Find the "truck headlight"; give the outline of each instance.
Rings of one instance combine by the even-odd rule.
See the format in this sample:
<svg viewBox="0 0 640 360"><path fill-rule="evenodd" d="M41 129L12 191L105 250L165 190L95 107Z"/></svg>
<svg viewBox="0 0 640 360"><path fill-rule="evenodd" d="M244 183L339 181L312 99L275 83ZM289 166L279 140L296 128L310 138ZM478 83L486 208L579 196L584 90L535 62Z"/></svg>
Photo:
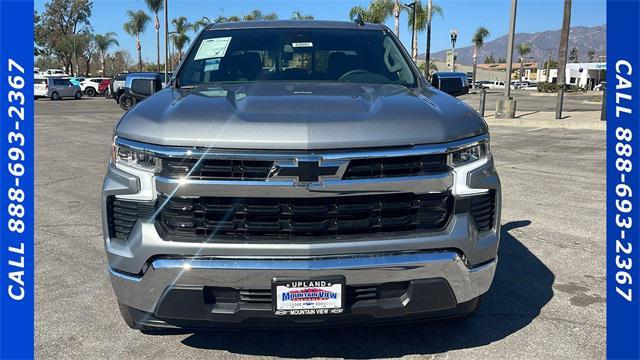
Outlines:
<svg viewBox="0 0 640 360"><path fill-rule="evenodd" d="M118 143L116 138L113 143L112 148L111 160L114 165L123 165L129 167L154 173L160 171L160 160L152 154L141 149L135 149Z"/></svg>
<svg viewBox="0 0 640 360"><path fill-rule="evenodd" d="M490 147L488 142L476 145L460 150L451 153L450 158L450 164L454 167L456 167L471 163L482 159L486 157L490 154Z"/></svg>

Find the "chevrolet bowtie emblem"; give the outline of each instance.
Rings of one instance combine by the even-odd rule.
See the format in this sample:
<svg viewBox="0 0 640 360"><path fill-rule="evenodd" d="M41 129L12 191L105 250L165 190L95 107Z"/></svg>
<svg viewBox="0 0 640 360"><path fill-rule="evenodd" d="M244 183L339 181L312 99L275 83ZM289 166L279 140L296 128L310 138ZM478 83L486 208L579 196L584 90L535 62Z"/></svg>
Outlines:
<svg viewBox="0 0 640 360"><path fill-rule="evenodd" d="M293 180L297 183L309 183L320 182L327 179L340 179L343 171L340 171L342 164L346 166L347 162L337 162L323 163L319 160L297 160L289 162L276 161L272 167L269 174L268 180Z"/></svg>

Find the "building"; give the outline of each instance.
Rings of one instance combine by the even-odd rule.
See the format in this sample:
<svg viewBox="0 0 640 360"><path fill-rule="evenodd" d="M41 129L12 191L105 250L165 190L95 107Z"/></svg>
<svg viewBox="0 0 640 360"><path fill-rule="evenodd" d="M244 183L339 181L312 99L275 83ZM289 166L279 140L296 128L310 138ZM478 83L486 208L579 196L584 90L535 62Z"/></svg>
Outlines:
<svg viewBox="0 0 640 360"><path fill-rule="evenodd" d="M606 79L606 62L599 62L597 63L568 63L566 66L565 76L566 74L565 82L566 84L591 90ZM554 83L557 81L558 71L557 69L550 69L548 79L546 75L546 70L543 70L541 81L546 81L550 83Z"/></svg>
<svg viewBox="0 0 640 360"><path fill-rule="evenodd" d="M504 80L507 67L506 63L483 64L478 64L478 70L481 69L484 76L488 75L488 78L482 78L478 75L478 80L487 80L491 81L500 80ZM532 82L537 82L539 77L538 63L534 62L524 62L522 68L523 68L522 75L522 80ZM512 65L512 71L510 79L513 81L518 81L520 74L520 63L515 61Z"/></svg>

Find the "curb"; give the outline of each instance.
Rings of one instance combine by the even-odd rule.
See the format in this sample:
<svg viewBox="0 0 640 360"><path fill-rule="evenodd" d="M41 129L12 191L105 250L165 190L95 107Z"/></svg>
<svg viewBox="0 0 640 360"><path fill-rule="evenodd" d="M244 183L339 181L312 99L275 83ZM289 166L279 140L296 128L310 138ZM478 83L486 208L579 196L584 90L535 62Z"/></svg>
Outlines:
<svg viewBox="0 0 640 360"><path fill-rule="evenodd" d="M520 127L543 128L552 128L575 129L599 130L606 131L606 121L580 122L574 122L566 120L544 120L530 119L526 120L518 119L503 119L485 118L485 120L489 126L513 126Z"/></svg>

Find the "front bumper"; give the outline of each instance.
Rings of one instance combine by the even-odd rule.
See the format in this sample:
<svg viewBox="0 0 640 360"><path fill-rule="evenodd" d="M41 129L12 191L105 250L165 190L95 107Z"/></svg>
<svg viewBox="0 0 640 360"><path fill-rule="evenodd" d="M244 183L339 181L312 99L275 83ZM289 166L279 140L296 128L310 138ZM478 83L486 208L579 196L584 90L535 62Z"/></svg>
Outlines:
<svg viewBox="0 0 640 360"><path fill-rule="evenodd" d="M489 289L495 272L497 258L477 267L469 268L457 252L424 252L377 254L306 259L268 259L180 258L160 258L153 261L144 276L127 275L110 268L111 281L120 302L141 314L139 321L152 326L188 326L193 323L260 323L260 319L274 318L270 301L255 303L241 301L218 303L215 298L207 295L211 288L221 288L269 292L273 278L282 277L306 279L330 276L339 274L344 276L349 287L357 289L365 285L404 284L405 289L389 297L347 301L347 307L343 314L322 318L289 317L282 318L282 322L314 322L331 321L337 318L367 318L371 320L393 319L410 315L445 315L449 312L455 313L460 304L470 303Z"/></svg>
<svg viewBox="0 0 640 360"><path fill-rule="evenodd" d="M226 289L232 292L256 291L269 301L272 278L284 277L302 280L327 276L344 275L347 287L355 291L363 287L400 287L403 291L364 300L347 302L345 313L328 318L365 317L369 319L392 319L420 314L449 314L464 311L489 289L495 272L500 230L500 183L492 159L462 175L449 172L440 175L358 181L326 181L321 189L301 188L278 182L256 184L232 182L207 183L192 181L185 184L175 183L143 173L127 172L110 165L103 187L103 227L111 279L118 301L140 316L136 322L155 326L190 325L193 320L208 323L260 324L274 319L271 303L249 304L241 300L219 303L211 293L216 289ZM275 197L287 195L291 197L338 196L357 190L364 194L388 192L434 193L450 191L458 198L472 196L477 189L486 189L495 193L495 219L492 229L479 232L470 213L453 213L444 230L429 232L378 233L314 242L227 242L221 241L191 242L169 241L160 236L153 222L137 221L125 241L109 237L107 216L107 198L114 196L130 200L154 202L157 194L176 196L241 196L250 192L253 196ZM288 321L303 322L332 321L293 317Z"/></svg>

